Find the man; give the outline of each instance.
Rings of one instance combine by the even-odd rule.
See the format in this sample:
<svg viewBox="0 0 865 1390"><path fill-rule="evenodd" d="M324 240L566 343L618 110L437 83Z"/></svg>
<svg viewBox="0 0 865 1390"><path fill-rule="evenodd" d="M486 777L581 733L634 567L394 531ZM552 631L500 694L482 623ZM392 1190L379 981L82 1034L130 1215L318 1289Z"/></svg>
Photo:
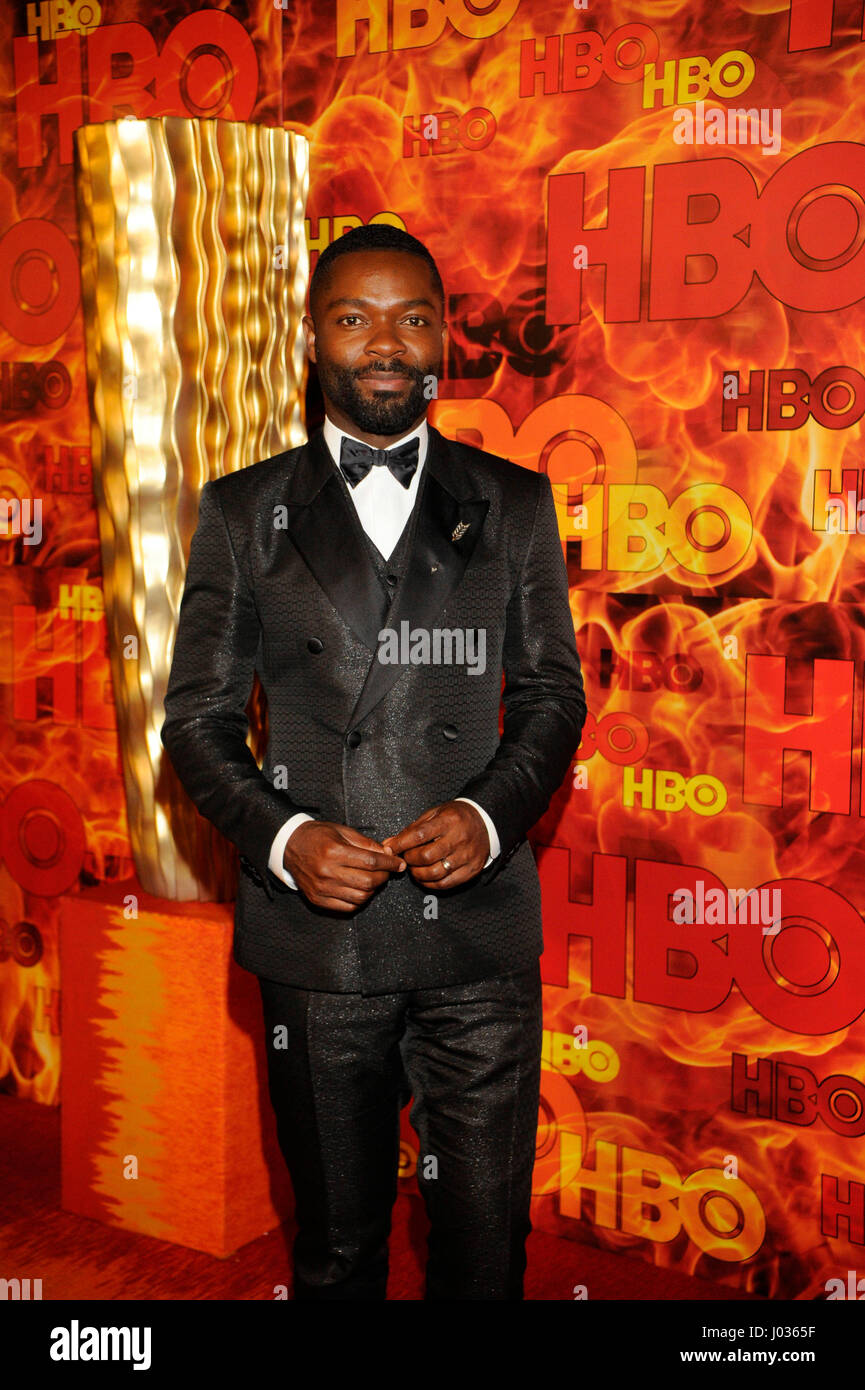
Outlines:
<svg viewBox="0 0 865 1390"><path fill-rule="evenodd" d="M163 742L192 800L241 851L234 947L236 961L259 977L267 1041L270 1093L296 1198L295 1299L384 1299L388 1267L387 1242L397 1182L400 1108L413 1095L411 1119L420 1139L418 1177L430 1220L426 1299L522 1299L539 1090L541 909L538 876L526 834L545 810L579 743L586 708L551 489L547 477L443 437L425 421L446 344L443 291L435 262L420 241L393 227L371 225L345 234L319 256L304 324L308 356L317 365L327 418L306 444L205 485L192 545L165 708ZM268 698L269 744L261 771L247 746L246 706L255 669ZM498 730L505 669L503 735Z"/></svg>

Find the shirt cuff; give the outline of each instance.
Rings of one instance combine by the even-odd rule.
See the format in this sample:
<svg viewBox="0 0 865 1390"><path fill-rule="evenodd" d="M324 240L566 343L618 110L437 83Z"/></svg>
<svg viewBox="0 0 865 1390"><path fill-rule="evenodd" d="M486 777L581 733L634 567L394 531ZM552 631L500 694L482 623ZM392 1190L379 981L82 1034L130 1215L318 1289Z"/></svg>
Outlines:
<svg viewBox="0 0 865 1390"><path fill-rule="evenodd" d="M455 800L466 802L474 807L479 813L483 820L488 832L490 853L483 867L484 869L500 854L500 842L494 825L487 812L472 799L465 797L459 797Z"/></svg>
<svg viewBox="0 0 865 1390"><path fill-rule="evenodd" d="M302 823L314 819L310 814L300 812L291 817L280 829L274 839L271 848L268 862L268 866L272 873L289 887L297 891L297 885L292 875L286 870L283 859L285 846L296 828Z"/></svg>

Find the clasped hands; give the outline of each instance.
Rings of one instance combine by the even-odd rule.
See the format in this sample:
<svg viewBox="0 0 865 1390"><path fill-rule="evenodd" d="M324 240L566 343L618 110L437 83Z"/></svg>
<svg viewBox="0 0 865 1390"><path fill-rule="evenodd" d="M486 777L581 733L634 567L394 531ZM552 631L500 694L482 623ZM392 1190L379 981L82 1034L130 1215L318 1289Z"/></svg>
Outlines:
<svg viewBox="0 0 865 1390"><path fill-rule="evenodd" d="M397 833L378 842L351 827L337 823L312 820L301 823L292 834L284 850L284 865L301 891L315 906L349 913L366 902L391 873L409 872L416 883L442 889L454 888L477 875L489 856L489 837L485 823L475 808L464 801L447 801L431 808Z"/></svg>

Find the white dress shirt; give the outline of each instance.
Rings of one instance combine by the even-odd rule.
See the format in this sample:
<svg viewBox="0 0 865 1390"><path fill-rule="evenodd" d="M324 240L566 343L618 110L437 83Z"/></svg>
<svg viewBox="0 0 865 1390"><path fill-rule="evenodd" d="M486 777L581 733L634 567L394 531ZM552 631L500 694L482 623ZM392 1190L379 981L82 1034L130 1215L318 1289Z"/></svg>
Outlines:
<svg viewBox="0 0 865 1390"><path fill-rule="evenodd" d="M427 422L425 418L417 428L387 447L391 448L417 437L419 441L418 465L408 488L404 487L386 466L374 466L355 487L348 486L350 496L364 530L386 560L392 553L412 512L428 447ZM285 869L283 859L285 846L295 829L303 822L315 818L303 812L291 816L280 829L274 839L268 861L270 870L291 888L297 887L292 875ZM487 867L500 852L500 843L493 822L485 810L469 798L456 798L472 804L482 817L488 832L490 852L483 867ZM340 455L341 443L344 433L326 415L324 425L324 438L336 466Z"/></svg>

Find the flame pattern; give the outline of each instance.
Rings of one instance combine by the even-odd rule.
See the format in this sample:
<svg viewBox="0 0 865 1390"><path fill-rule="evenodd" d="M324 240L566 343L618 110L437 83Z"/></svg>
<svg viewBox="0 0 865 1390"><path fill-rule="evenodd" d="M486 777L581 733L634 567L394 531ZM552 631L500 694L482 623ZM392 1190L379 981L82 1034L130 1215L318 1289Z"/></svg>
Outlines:
<svg viewBox="0 0 865 1390"><path fill-rule="evenodd" d="M539 55L549 37L591 28L607 39L624 25L643 24L657 35L660 62L741 49L755 59L755 82L735 104L782 109L784 138L775 162L755 149L726 150L763 189L774 167L833 141L859 148L862 36L837 15L830 46L789 51L789 0L595 0L585 13L532 0L484 7L448 0L440 32L422 41L384 0L368 0L373 22L348 25L348 5L291 0L285 10L249 6L261 67L259 110L311 141L309 224L312 254L334 232L334 219L399 218L436 255L450 299L453 348L433 419L443 430L551 474L573 583L571 601L593 718L645 729L646 747L634 770L715 777L727 800L717 817L624 802L626 765L587 741L581 753L586 785L565 784L534 834L545 891L546 1026L552 1036L583 1026L619 1059L611 1079L569 1072L551 1051L544 1073L534 1219L552 1231L776 1298L821 1298L827 1280L861 1264L863 1242L843 1221L833 1236L821 1210L821 1173L861 1192L861 1139L833 1132L819 1115L809 1126L731 1112L731 1054L808 1068L818 1081L835 1074L861 1083L862 1024L857 971L837 950L849 1021L820 1032L812 1023L823 940L865 909L861 855L862 621L860 536L817 531L812 524L816 472L860 469L862 422L834 431L815 423L774 431L721 430L721 385L725 371L804 371L812 379L830 365L861 365L862 302L825 314L790 308L756 278L735 309L711 318L606 323L601 278L585 274L581 325L545 323L548 178L575 172L586 175L586 227L604 226L609 170L636 168L651 176L663 164L717 158L718 150L673 144L671 108L643 109L640 85L601 76L589 90L519 96L520 45L532 39ZM826 890L827 914L809 927L802 898L785 901L785 923L765 977L801 1004L800 1031L770 1022L737 984L709 1011L664 1007L642 998L634 946L644 908L635 883L635 860L695 868L738 888L794 880ZM586 567L573 524L584 486L611 480L657 487L670 499L697 482L727 487L742 499L754 531L739 560L719 576L686 571L666 557L649 571ZM113 733L43 722L3 744L6 789L35 773L65 781L81 807L94 876L106 875L110 856L128 854ZM48 516L45 539L35 556L14 539L5 543L9 592L17 603L34 602L37 569L50 567L47 584L98 582L95 516L88 494L69 492ZM746 699L758 741L809 730L817 661L853 670L852 706L839 700L822 721L838 729L837 748L816 771L803 753L787 756L781 804L772 801L778 778L757 769L757 795L744 799ZM593 989L587 943L575 941L566 977L549 963L566 955L574 909L593 903L593 854L627 861L622 924L626 966L622 996ZM69 223L69 189L54 163L34 172L16 169L15 122L0 123L0 231L25 215ZM84 377L79 318L62 344L75 404L58 426L44 407L20 415L2 438L2 465L30 477L28 446L84 436ZM622 1197L651 1165L679 1177L671 1207L685 1211L685 1183L709 1170L695 1220L662 1239L647 1217L625 1220ZM6 962L0 994L0 1073L21 1089L32 1024L19 992L24 969ZM411 134L431 112L462 116L476 107L493 114L496 134L482 149L454 142L426 153ZM640 651L662 662L684 652L702 675L693 690L620 678ZM738 1234L732 1204L710 1195L731 1155L756 1202L748 1232ZM754 657L785 659L786 708L752 699ZM619 1156L615 1178L594 1177L600 1193L573 1209L581 1159L588 1178L606 1144ZM22 668L6 671L5 689L57 668L37 637ZM123 13L164 34L180 12L173 7L144 13L132 0ZM5 877L6 916L35 915L34 899ZM848 777L848 812L823 808L819 788ZM28 349L3 337L0 357L52 360L58 344ZM641 265L644 298L654 270L647 240ZM86 641L100 647L100 624L80 624ZM555 856L567 852L567 902ZM612 1222L598 1221L598 1199L615 1207ZM747 1245L760 1213L764 1227L756 1251ZM8 53L15 20L0 14ZM281 43L260 44L281 19ZM5 88L12 111L15 80L6 68ZM57 1068L56 1038L44 1062Z"/></svg>

